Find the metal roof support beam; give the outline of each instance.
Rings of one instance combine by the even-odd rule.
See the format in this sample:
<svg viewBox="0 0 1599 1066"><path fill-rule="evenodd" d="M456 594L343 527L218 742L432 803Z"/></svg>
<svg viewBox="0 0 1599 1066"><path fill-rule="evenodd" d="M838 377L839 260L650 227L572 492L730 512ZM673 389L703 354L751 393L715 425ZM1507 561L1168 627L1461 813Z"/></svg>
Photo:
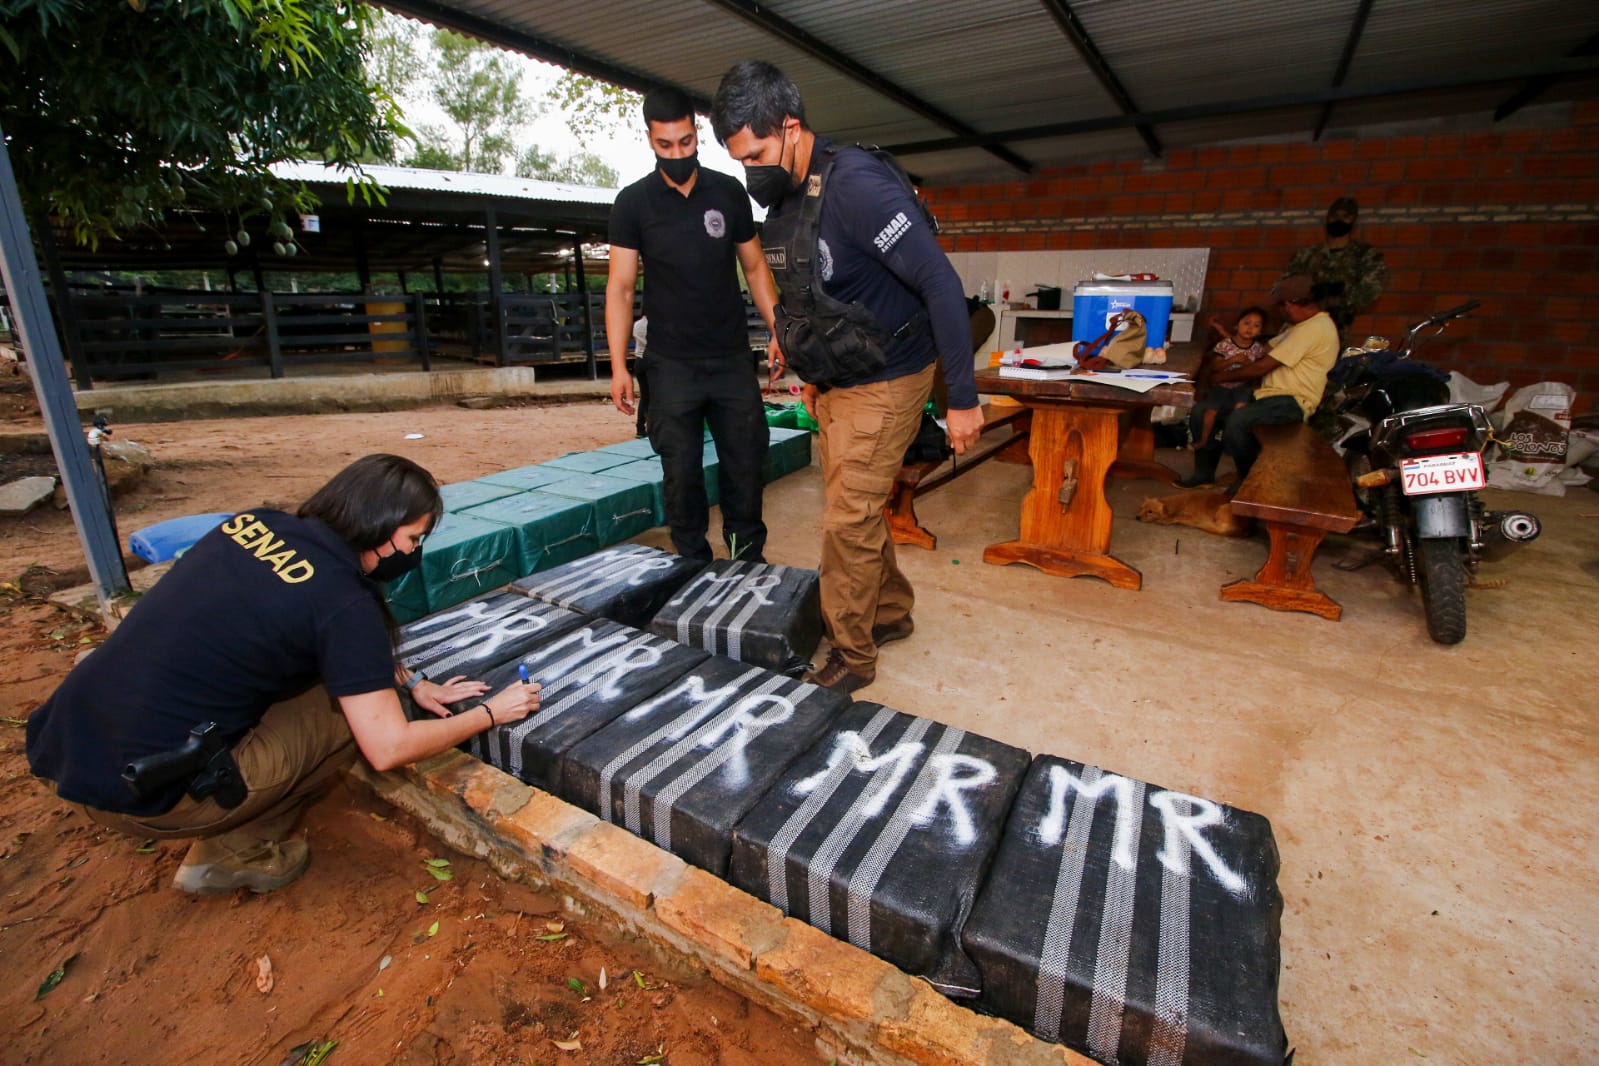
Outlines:
<svg viewBox="0 0 1599 1066"><path fill-rule="evenodd" d="M103 611L112 599L130 591L108 499L91 461L42 282L8 150L0 133L0 275L9 297L54 456L70 505L70 511Z"/></svg>
<svg viewBox="0 0 1599 1066"><path fill-rule="evenodd" d="M1374 0L1361 0L1332 80L1332 87L1337 88L1343 85L1365 28ZM1334 105L1328 102L1323 107L1312 135L1312 140L1319 140L1332 114Z"/></svg>
<svg viewBox="0 0 1599 1066"><path fill-rule="evenodd" d="M1138 115L1138 108L1066 0L1042 0L1043 5L1055 20L1096 78L1125 115ZM1163 153L1163 148L1150 123L1138 122L1133 124L1152 155L1159 158Z"/></svg>
<svg viewBox="0 0 1599 1066"><path fill-rule="evenodd" d="M977 136L977 130L887 79L880 74L811 34L802 28L782 18L755 0L706 0L706 2L745 19L763 31L804 52L865 85L874 92L962 137ZM986 151L1025 174L1034 170L1035 164L995 141L984 145Z"/></svg>
<svg viewBox="0 0 1599 1066"><path fill-rule="evenodd" d="M1494 74L1433 79L1377 86L1345 87L1308 92L1196 105L1132 114L1123 114L1005 130L968 138L931 139L886 146L897 155L911 155L987 146L991 143L1027 141L1134 127L1143 122L1151 125L1264 112L1332 103L1382 98L1413 93L1444 91L1521 81L1547 76L1591 75L1599 72L1599 58L1591 57L1557 59L1539 64L1514 68Z"/></svg>
<svg viewBox="0 0 1599 1066"><path fill-rule="evenodd" d="M376 0L378 6L457 32L475 37L617 85L642 94L666 83L637 71L616 65L550 40L518 32L498 23L461 12L446 3L433 0ZM673 86L686 94L698 110L709 113L710 99L680 86Z"/></svg>
<svg viewBox="0 0 1599 1066"><path fill-rule="evenodd" d="M1495 122L1501 121L1530 103L1554 85L1559 79L1560 75L1544 75L1529 79L1525 84L1496 108L1493 117ZM1568 58L1586 57L1599 53L1599 33L1596 33L1567 53Z"/></svg>

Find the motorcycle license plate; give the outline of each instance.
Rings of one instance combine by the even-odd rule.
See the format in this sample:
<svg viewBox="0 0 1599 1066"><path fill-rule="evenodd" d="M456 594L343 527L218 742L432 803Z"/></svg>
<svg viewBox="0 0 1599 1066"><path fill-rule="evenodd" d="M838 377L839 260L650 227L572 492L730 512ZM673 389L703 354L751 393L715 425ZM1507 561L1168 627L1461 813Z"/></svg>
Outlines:
<svg viewBox="0 0 1599 1066"><path fill-rule="evenodd" d="M1480 453L1459 453L1402 459L1400 465L1403 493L1408 496L1483 489L1485 485L1484 471Z"/></svg>

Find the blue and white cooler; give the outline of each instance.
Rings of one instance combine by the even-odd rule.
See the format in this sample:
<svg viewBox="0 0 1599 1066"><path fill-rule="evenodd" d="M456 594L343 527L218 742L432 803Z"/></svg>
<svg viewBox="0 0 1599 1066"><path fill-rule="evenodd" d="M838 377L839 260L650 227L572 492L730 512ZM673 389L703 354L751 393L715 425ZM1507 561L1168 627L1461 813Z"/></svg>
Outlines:
<svg viewBox="0 0 1599 1066"><path fill-rule="evenodd" d="M1169 322L1173 304L1173 286L1171 281L1107 281L1089 280L1078 283L1074 288L1072 337L1074 341L1095 341L1108 330L1110 320L1124 309L1131 308L1139 312L1145 320L1147 328L1146 348L1160 348L1166 346Z"/></svg>

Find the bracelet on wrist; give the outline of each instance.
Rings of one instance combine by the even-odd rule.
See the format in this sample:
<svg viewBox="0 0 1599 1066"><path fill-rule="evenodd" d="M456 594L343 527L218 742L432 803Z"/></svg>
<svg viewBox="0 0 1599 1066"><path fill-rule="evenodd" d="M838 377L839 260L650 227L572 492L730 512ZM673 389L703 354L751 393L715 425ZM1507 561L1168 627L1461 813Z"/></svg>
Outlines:
<svg viewBox="0 0 1599 1066"><path fill-rule="evenodd" d="M497 724L489 706L486 702L479 705L484 709L489 718L490 728L492 728Z"/></svg>
<svg viewBox="0 0 1599 1066"><path fill-rule="evenodd" d="M411 672L404 685L406 692L413 693L419 684L426 679L425 673L419 669Z"/></svg>

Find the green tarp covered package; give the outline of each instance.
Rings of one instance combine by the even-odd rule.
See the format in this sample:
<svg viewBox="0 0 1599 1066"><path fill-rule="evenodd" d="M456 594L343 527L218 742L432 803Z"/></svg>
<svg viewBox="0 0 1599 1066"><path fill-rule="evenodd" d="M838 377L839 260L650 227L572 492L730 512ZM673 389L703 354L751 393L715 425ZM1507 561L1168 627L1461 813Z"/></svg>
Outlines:
<svg viewBox="0 0 1599 1066"><path fill-rule="evenodd" d="M490 501L507 496L519 491L517 487L478 481L470 481L440 486L440 493L444 503L444 509L448 512L460 512Z"/></svg>
<svg viewBox="0 0 1599 1066"><path fill-rule="evenodd" d="M506 486L518 491L525 491L536 488L575 476L575 471L538 464L533 464L487 475L478 479L479 483Z"/></svg>
<svg viewBox="0 0 1599 1066"><path fill-rule="evenodd" d="M708 506L717 506L719 502L719 458L715 446L712 442L706 441L704 448L702 461L705 473L705 480L708 502Z"/></svg>
<svg viewBox="0 0 1599 1066"><path fill-rule="evenodd" d="M545 462L544 466L587 474L594 474L630 461L629 457L615 453L598 451L568 453Z"/></svg>
<svg viewBox="0 0 1599 1066"><path fill-rule="evenodd" d="M388 606L396 621L402 624L421 618L430 612L424 577L420 569L415 569L390 582L384 584L383 589ZM426 550L426 540L422 549Z"/></svg>
<svg viewBox="0 0 1599 1066"><path fill-rule="evenodd" d="M596 527L600 545L607 546L629 538L655 525L655 502L650 486L597 474L565 480L535 491L540 493L591 502L595 509Z"/></svg>
<svg viewBox="0 0 1599 1066"><path fill-rule="evenodd" d="M515 577L527 575L585 556L600 547L594 505L584 501L529 491L496 500L465 512L475 519L496 523L514 530L519 551Z"/></svg>
<svg viewBox="0 0 1599 1066"><path fill-rule="evenodd" d="M652 491L654 510L654 524L659 525L665 523L664 500L664 477L661 462L652 458L631 461L620 466L611 467L604 472L604 476L648 486ZM711 491L709 484L707 490Z"/></svg>
<svg viewBox="0 0 1599 1066"><path fill-rule="evenodd" d="M598 451L609 454L620 454L636 459L653 459L657 454L647 436L602 447Z"/></svg>
<svg viewBox="0 0 1599 1066"><path fill-rule="evenodd" d="M811 457L811 433L801 429L790 429L773 426L769 428L769 442L763 469L764 480L769 482L810 465Z"/></svg>
<svg viewBox="0 0 1599 1066"><path fill-rule="evenodd" d="M797 416L794 405L766 403L765 408L765 419L768 427L797 428Z"/></svg>
<svg viewBox="0 0 1599 1066"><path fill-rule="evenodd" d="M425 540L420 571L426 584L427 601L431 611L441 610L503 585L522 575L517 531L509 526L458 513L447 513Z"/></svg>

